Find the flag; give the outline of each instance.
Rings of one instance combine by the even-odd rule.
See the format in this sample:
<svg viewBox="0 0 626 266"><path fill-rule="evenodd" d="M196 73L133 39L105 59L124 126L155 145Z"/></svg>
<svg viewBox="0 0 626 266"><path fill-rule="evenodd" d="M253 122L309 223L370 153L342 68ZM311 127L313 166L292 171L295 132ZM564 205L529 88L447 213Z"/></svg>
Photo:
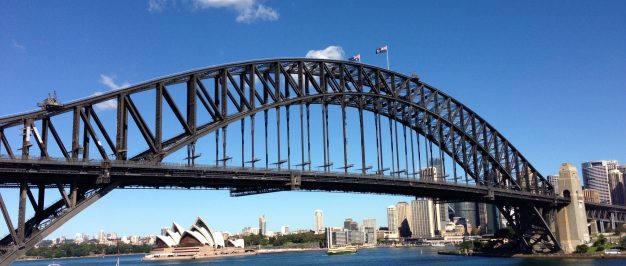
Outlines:
<svg viewBox="0 0 626 266"><path fill-rule="evenodd" d="M349 57L349 61L351 61L360 62L361 60L361 55L359 54L357 54L355 55L350 58Z"/></svg>
<svg viewBox="0 0 626 266"><path fill-rule="evenodd" d="M384 46L376 49L376 54L386 53L388 50L388 49L387 45Z"/></svg>

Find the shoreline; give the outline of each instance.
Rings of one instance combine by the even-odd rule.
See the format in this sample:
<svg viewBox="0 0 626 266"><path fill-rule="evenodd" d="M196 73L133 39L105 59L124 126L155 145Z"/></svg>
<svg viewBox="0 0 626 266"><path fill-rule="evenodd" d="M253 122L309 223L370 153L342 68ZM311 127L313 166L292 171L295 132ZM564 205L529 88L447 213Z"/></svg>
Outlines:
<svg viewBox="0 0 626 266"><path fill-rule="evenodd" d="M591 254L587 255L581 254L565 254L543 255L536 255L520 254L516 254L512 256L513 258L536 259L626 259L626 254L615 255L603 254Z"/></svg>
<svg viewBox="0 0 626 266"><path fill-rule="evenodd" d="M277 248L275 249L262 249L256 250L257 254L270 254L279 253L298 252L304 252L321 251L325 249L319 248Z"/></svg>
<svg viewBox="0 0 626 266"><path fill-rule="evenodd" d="M55 260L62 260L73 259L88 258L109 257L118 257L138 255L144 255L148 253L127 253L125 254L111 254L101 255L103 254L98 255L76 256L69 257L49 258L42 258L22 257L15 260L16 261L34 261Z"/></svg>
<svg viewBox="0 0 626 266"><path fill-rule="evenodd" d="M119 254L95 255L91 255L75 257L46 258L39 258L25 257L16 259L16 261L33 261L56 260L64 260L71 259L88 258L109 257L124 256L143 255L150 254L148 253L129 253L125 254ZM258 254L273 254L278 253L299 252L305 252L322 251L325 249L319 248L277 248L275 249L264 249L254 250Z"/></svg>
<svg viewBox="0 0 626 266"><path fill-rule="evenodd" d="M557 260L564 259L626 259L626 254L615 255L601 254L544 254L497 254L476 252L469 254L463 254L456 251L440 251L436 253L439 255L460 256L490 257L510 258L529 259L553 259Z"/></svg>

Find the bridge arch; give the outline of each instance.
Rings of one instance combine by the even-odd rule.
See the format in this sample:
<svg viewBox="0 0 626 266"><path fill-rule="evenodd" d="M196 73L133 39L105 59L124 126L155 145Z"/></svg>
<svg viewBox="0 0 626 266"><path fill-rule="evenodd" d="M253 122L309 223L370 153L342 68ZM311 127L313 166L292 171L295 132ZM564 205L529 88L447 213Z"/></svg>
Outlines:
<svg viewBox="0 0 626 266"><path fill-rule="evenodd" d="M195 141L245 118L253 120L257 114L294 105L314 105L324 106L334 105L374 114L376 120L385 117L416 132L449 156L475 181L476 188L463 187L465 195L496 204L506 218L516 229L526 247L539 243L551 243L551 249L558 249L558 243L544 220L558 207L568 203L568 199L557 198L551 185L506 138L481 117L462 103L416 77L364 64L345 61L295 58L251 61L210 67L167 76L114 91L60 105L50 101L40 110L0 118L0 174L7 175L3 186L20 188L20 207L17 230L8 224L10 234L0 240L0 265L25 252L23 247L30 248L57 227L113 189L133 184L123 180L125 173L134 171L135 176L151 175L151 166L158 167L164 158L186 147L192 151L187 157L194 158ZM311 189L326 189L336 183L315 184L322 174L302 171L255 171L241 170L173 168L164 169L169 177L167 184L179 184L173 175L182 172L190 187L199 184L195 177L214 177L223 174L276 177L269 186L284 185L286 179L293 188L298 188L304 181L312 183ZM362 160L363 175L345 173L347 185L360 185L359 189L349 189L344 191L371 192L370 180L384 180L379 192L416 195L415 189L440 191L460 188L416 180L401 180L392 174L366 175L366 163ZM155 112L153 121L147 121L133 96L148 91L156 95L154 106L148 106ZM128 154L129 123L134 123L148 148L136 154ZM163 108L169 108L183 132L164 138ZM105 103L116 108L115 127L107 128L94 108ZM64 115L71 115L71 137L65 138L57 132L52 119ZM62 198L44 209L43 194L49 188L58 189ZM5 133L8 129L18 129L22 134L22 140L12 142ZM26 221L24 210L28 198L35 211L34 217ZM55 160L49 151L49 146L58 146L64 160ZM222 180L223 186L242 190L245 196L247 187ZM209 114L209 122L199 122L198 115L200 110ZM338 179L342 174L324 169L327 178ZM184 92L174 96L169 87L184 86ZM84 174L94 178L76 184L77 177ZM185 98L184 109L177 107L176 96ZM344 167L347 168L344 114ZM101 157L103 161L91 162L94 152ZM41 196L35 199L30 188L36 188ZM255 157L253 152L250 159L254 168ZM63 171L71 168L71 174L63 175ZM19 173L26 166L29 173ZM9 221L8 214L3 210L4 218ZM159 187L158 181L148 186ZM87 147L95 146L95 152ZM325 157L324 165L330 163Z"/></svg>
<svg viewBox="0 0 626 266"><path fill-rule="evenodd" d="M477 184L505 187L537 194L554 194L553 187L502 134L477 114L454 98L415 77L360 63L331 60L307 59L273 59L230 64L185 72L161 78L97 96L69 103L59 108L0 118L0 138L10 147L2 133L5 128L39 120L46 121L51 117L67 112L75 112L75 120L82 120L83 124L97 123L91 126L91 136L98 144L98 149L106 160L159 161L168 155L195 142L201 137L241 119L269 109L297 104L322 104L345 105L349 107L362 109L391 118L409 127L425 137L447 154L471 176ZM185 132L168 139L163 139L158 120L156 132L152 132L130 96L147 90L154 90L165 99L164 103L171 107ZM92 106L115 100L118 111L116 132L109 132L101 127ZM128 117L132 118L138 126L149 149L130 157L126 154ZM187 84L187 118L183 116L166 88L178 84ZM210 113L213 121L203 124L196 123L195 109L203 107ZM71 148L72 154L66 154L67 159L79 159L80 142L74 140ZM98 128L103 133L106 141L97 139ZM110 158L105 153L107 143L114 156ZM214 93L207 90L207 83L213 84ZM236 110L228 110L229 106L234 106ZM62 147L66 143L56 143Z"/></svg>

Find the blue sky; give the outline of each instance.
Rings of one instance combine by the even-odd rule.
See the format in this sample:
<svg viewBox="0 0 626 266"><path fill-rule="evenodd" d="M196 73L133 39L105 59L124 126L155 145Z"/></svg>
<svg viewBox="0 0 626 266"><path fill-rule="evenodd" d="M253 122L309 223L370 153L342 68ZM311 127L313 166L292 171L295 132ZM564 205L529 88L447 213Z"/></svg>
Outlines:
<svg viewBox="0 0 626 266"><path fill-rule="evenodd" d="M61 101L68 101L123 86L190 69L254 59L284 57L303 57L311 50L323 50L330 46L342 47L344 59L360 52L363 63L385 66L385 58L374 54L374 48L388 44L392 70L407 74L416 73L424 80L463 102L487 120L515 145L544 175L555 173L562 162L580 163L587 160L614 159L626 163L626 121L624 117L626 88L626 1L527 1L523 2L485 1L403 1L382 4L378 1L278 1L236 0L190 1L64 1L52 2L0 1L0 116L33 109L51 90L56 90ZM116 190L55 232L52 237L80 232L93 234L102 229L123 234L154 234L174 220L186 226L198 215L204 216L217 230L238 231L245 226L256 227L258 215L266 214L269 230L278 231L281 225L290 225L291 229L313 227L313 209L324 209L326 224L339 226L344 218L377 218L379 225L386 225L385 207L407 197L313 192L285 192L230 199L227 191ZM15 206L16 190L1 190L2 195L10 206Z"/></svg>

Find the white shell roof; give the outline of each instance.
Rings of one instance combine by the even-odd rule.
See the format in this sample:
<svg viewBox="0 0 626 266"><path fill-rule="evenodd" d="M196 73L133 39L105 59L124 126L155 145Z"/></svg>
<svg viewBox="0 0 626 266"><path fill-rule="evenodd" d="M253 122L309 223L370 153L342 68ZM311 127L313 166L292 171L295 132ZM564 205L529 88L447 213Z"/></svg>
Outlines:
<svg viewBox="0 0 626 266"><path fill-rule="evenodd" d="M229 239L228 241L235 247L244 248L244 239L240 239L232 240Z"/></svg>
<svg viewBox="0 0 626 266"><path fill-rule="evenodd" d="M213 237L206 229L202 227L198 227L197 225L193 225L191 231L197 232L203 235L208 242L209 245L214 246L215 244Z"/></svg>
<svg viewBox="0 0 626 266"><path fill-rule="evenodd" d="M169 247L175 246L177 244L171 237L167 236L157 235L156 237L159 239Z"/></svg>
<svg viewBox="0 0 626 266"><path fill-rule="evenodd" d="M186 230L181 226L175 222L174 221L172 228L173 231L179 233L179 235L182 235Z"/></svg>
<svg viewBox="0 0 626 266"><path fill-rule="evenodd" d="M201 233L187 230L188 231L185 231L181 237L181 239L186 238L184 237L190 236L194 238L199 242L204 245L208 244L208 242L207 240Z"/></svg>
<svg viewBox="0 0 626 266"><path fill-rule="evenodd" d="M214 238L215 244L217 246L225 247L225 242L223 236L221 232L214 232L216 233L212 234Z"/></svg>
<svg viewBox="0 0 626 266"><path fill-rule="evenodd" d="M174 231L168 229L167 231L166 229L166 236L170 237L175 243L176 244L178 244L180 241L181 236L178 232L174 232Z"/></svg>

